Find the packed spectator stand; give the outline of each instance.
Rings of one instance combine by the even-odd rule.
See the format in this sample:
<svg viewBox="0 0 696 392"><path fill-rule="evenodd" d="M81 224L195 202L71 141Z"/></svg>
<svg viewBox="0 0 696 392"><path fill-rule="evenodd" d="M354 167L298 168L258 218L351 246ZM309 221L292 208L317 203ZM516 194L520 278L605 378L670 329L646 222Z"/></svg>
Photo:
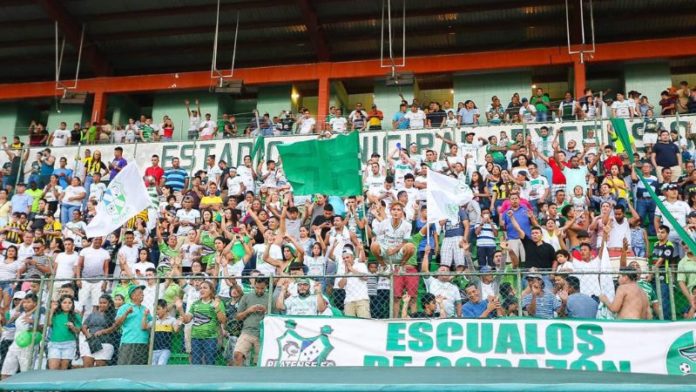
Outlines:
<svg viewBox="0 0 696 392"><path fill-rule="evenodd" d="M243 122L230 113L216 120L201 112L198 100L183 102L190 123L174 125L169 117L129 119L128 124L78 123L51 131L33 121L27 139L1 140L6 159L0 193L0 281L2 378L34 368L58 369L136 364L184 364L253 365L259 352L259 325L265 314L375 318L482 318L515 317L602 319L693 319L696 315L696 257L676 233L674 221L665 218L645 185L658 195L677 223L696 239L696 144L690 128L673 130L660 127L657 117L696 114L696 90L684 83L663 92L656 106L638 92L617 93L612 101L588 89L582 96L553 101L538 88L530 98L514 94L506 106L495 96L481 109L470 99L453 107L448 103L403 101L399 108L331 108L328 118L318 119L306 109L274 115L255 113ZM86 238L86 226L94 216L108 184L129 162L123 155L123 144L190 140L300 135L328 139L339 133L381 131L386 121L394 130L428 129L447 146L447 154L402 145L383 156L373 155L364 165L362 196L295 195L284 174L282 160L260 160L252 153L237 168L213 155L191 172L182 168L178 156L164 163L154 154L143 176L152 205L108 237ZM472 200L459 208L458 219L428 224L425 193L430 170L458 179L461 190L472 193ZM628 160L625 147L610 126L593 129L581 140L563 140L553 122L622 118L642 124L642 149L633 146L635 165ZM543 124L538 133L500 134L484 138L477 134L476 125ZM441 130L471 126L464 141L449 140ZM80 145L84 155L61 156L62 146Z"/></svg>

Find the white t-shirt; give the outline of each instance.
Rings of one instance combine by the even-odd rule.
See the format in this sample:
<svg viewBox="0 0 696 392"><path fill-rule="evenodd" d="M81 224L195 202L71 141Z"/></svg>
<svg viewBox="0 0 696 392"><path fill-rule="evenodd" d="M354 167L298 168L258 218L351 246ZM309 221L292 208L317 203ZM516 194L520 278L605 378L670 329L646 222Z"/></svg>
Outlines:
<svg viewBox="0 0 696 392"><path fill-rule="evenodd" d="M255 187L254 186L254 181L252 171L252 169L245 166L239 166L237 169L237 174L242 180L245 186L247 191L254 191Z"/></svg>
<svg viewBox="0 0 696 392"><path fill-rule="evenodd" d="M411 227L406 220L402 220L398 226L394 227L391 219L385 219L375 227L375 233L381 247L392 248L402 244L410 239Z"/></svg>
<svg viewBox="0 0 696 392"><path fill-rule="evenodd" d="M195 224L196 220L200 219L201 215L199 211L195 209L191 209L188 211L185 209L181 209L177 211L176 216L181 222L187 222L191 224Z"/></svg>
<svg viewBox="0 0 696 392"><path fill-rule="evenodd" d="M103 196L106 191L107 187L104 183L100 182L98 183L92 183L90 186L89 200L95 200L99 202L101 201Z"/></svg>
<svg viewBox="0 0 696 392"><path fill-rule="evenodd" d="M525 107L524 105L520 107L519 112L520 117L524 119L525 122L530 123L528 122L532 122L535 120L536 110L534 106L530 104Z"/></svg>
<svg viewBox="0 0 696 392"><path fill-rule="evenodd" d="M220 269L218 295L225 298L230 298L230 287L225 278L226 277L241 277L244 269L244 263L240 260L233 264L229 264L226 266L226 270ZM241 278L237 279L237 283L240 287L243 284Z"/></svg>
<svg viewBox="0 0 696 392"><path fill-rule="evenodd" d="M369 193L376 196L381 188L383 188L386 177L381 175L375 176L369 173L364 179L364 185L366 185Z"/></svg>
<svg viewBox="0 0 696 392"><path fill-rule="evenodd" d="M468 165L474 165L477 163L478 155L479 148L483 146L480 140L475 140L471 143L461 142L457 143L459 150L459 154L462 159L466 159L466 155L472 156L466 160Z"/></svg>
<svg viewBox="0 0 696 392"><path fill-rule="evenodd" d="M63 225L63 229L62 234L67 238L71 238L74 242L79 244L81 240L81 235L72 230L76 230L81 231L84 235L87 226L85 222L81 220L76 222L72 220Z"/></svg>
<svg viewBox="0 0 696 392"><path fill-rule="evenodd" d="M331 125L332 131L337 132L345 132L347 128L347 119L343 117L335 117L330 120L329 124Z"/></svg>
<svg viewBox="0 0 696 392"><path fill-rule="evenodd" d="M56 268L55 275L55 279L67 279L75 277L74 268L77 264L79 257L78 253L74 252L71 254L67 254L65 251L56 255L55 260Z"/></svg>
<svg viewBox="0 0 696 392"><path fill-rule="evenodd" d="M234 177L229 177L227 180L228 195L237 195L241 194L241 186L244 182L244 181L241 176L238 175Z"/></svg>
<svg viewBox="0 0 696 392"><path fill-rule="evenodd" d="M54 131L53 135L52 146L55 147L59 147L66 146L67 144L68 138L71 137L71 132L67 129L65 130L58 129Z"/></svg>
<svg viewBox="0 0 696 392"><path fill-rule="evenodd" d="M201 117L197 116L190 116L189 119L190 124L189 129L189 131L194 131L198 132L199 128L200 128L199 124L201 123Z"/></svg>
<svg viewBox="0 0 696 392"><path fill-rule="evenodd" d="M201 122L200 127L201 131L200 135L203 136L209 136L213 135L215 126L216 126L215 122L211 120L209 120Z"/></svg>
<svg viewBox="0 0 696 392"><path fill-rule="evenodd" d="M34 254L33 246L31 244L27 246L23 243L22 243L17 246L18 248L18 260L23 263L24 263L27 258L31 258Z"/></svg>
<svg viewBox="0 0 696 392"><path fill-rule="evenodd" d="M23 264L20 260L16 260L9 264L5 262L5 258L3 256L0 260L0 281L4 281L11 280L15 279L17 276L17 272Z"/></svg>
<svg viewBox="0 0 696 392"><path fill-rule="evenodd" d="M445 313L448 317L455 317L455 302L461 302L461 296L457 287L450 282L442 282L436 278L432 277L427 277L425 281L426 288L428 292L436 296L440 296L444 297ZM444 310L438 309L441 313Z"/></svg>
<svg viewBox="0 0 696 392"><path fill-rule="evenodd" d="M619 101L614 101L611 106L611 110L612 109L616 111L616 117L625 118L626 118L630 117L630 113L633 108L633 106L629 101L625 100L621 102Z"/></svg>
<svg viewBox="0 0 696 392"><path fill-rule="evenodd" d="M318 306L317 299L316 295L309 295L305 297L301 297L298 295L292 295L284 300L284 304L286 311L286 315L301 316L313 316L318 314Z"/></svg>
<svg viewBox="0 0 696 392"><path fill-rule="evenodd" d="M138 259L139 249L138 247L134 245L130 247L125 244L119 248L118 255L122 255L124 256L129 267L133 268L133 266L137 263Z"/></svg>
<svg viewBox="0 0 696 392"><path fill-rule="evenodd" d="M65 188L64 195L62 201L63 204L74 206L78 206L82 205L82 200L77 200L69 201L69 198L77 196L82 193L86 193L86 189L82 186L73 186L71 185Z"/></svg>
<svg viewBox="0 0 696 392"><path fill-rule="evenodd" d="M346 296L345 297L345 303L348 303L363 300L369 300L369 297L367 285L367 280L364 280L359 277L348 277L346 284L344 287ZM367 264L355 261L353 264L354 273L361 274L368 274ZM339 271L339 274L346 274L345 267L345 265L342 272ZM337 281L341 279L337 277Z"/></svg>
<svg viewBox="0 0 696 392"><path fill-rule="evenodd" d="M672 215L679 224L680 226L685 227L686 225L686 218L691 210L689 206L686 202L679 200L672 202L668 202L667 200L663 200L664 205L666 208ZM674 228L668 220L664 219L661 221L664 225L670 228L670 230L674 230ZM655 216L662 217L662 213L659 209L655 209Z"/></svg>
<svg viewBox="0 0 696 392"><path fill-rule="evenodd" d="M314 118L310 117L308 118L302 118L299 127L299 134L304 135L311 134L313 126L316 124L316 120Z"/></svg>
<svg viewBox="0 0 696 392"><path fill-rule="evenodd" d="M80 252L80 256L84 258L81 275L81 277L85 278L104 277L104 261L112 259L109 252L101 248L95 249L92 246L85 248Z"/></svg>
<svg viewBox="0 0 696 392"><path fill-rule="evenodd" d="M420 129L424 128L424 124L426 117L425 113L419 109L415 112L409 110L403 117L409 120L409 125L410 129Z"/></svg>

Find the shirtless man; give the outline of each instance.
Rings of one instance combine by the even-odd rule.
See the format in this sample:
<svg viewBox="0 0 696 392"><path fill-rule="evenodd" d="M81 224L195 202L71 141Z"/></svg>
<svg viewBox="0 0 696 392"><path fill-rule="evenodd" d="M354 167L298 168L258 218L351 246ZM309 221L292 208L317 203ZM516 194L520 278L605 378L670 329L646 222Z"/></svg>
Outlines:
<svg viewBox="0 0 696 392"><path fill-rule="evenodd" d="M648 319L649 313L649 302L647 296L637 283L638 273L634 268L628 267L620 269L619 284L614 301L610 301L604 293L599 297L601 302L605 304L609 310L617 314L617 319Z"/></svg>

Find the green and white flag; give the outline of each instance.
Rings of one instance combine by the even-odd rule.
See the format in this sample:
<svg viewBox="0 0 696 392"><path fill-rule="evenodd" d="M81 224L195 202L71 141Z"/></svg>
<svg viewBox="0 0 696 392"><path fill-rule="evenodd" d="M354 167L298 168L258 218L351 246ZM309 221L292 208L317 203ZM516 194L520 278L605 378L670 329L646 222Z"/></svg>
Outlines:
<svg viewBox="0 0 696 392"><path fill-rule="evenodd" d="M101 202L96 207L97 212L95 216L86 228L86 233L87 237L91 238L108 235L117 229L125 223L131 218L149 207L151 202L141 176L140 171L135 162L130 162L119 172L109 184Z"/></svg>
<svg viewBox="0 0 696 392"><path fill-rule="evenodd" d="M473 194L460 186L459 180L428 169L426 195L427 193L428 222L432 223L447 219L453 222L458 222L458 213L461 206L471 201Z"/></svg>

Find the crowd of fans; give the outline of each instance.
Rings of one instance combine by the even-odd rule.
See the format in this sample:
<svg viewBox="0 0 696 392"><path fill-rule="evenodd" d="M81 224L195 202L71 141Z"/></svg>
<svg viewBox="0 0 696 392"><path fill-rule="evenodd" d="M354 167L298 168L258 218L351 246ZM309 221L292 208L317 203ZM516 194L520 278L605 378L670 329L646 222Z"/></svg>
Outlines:
<svg viewBox="0 0 696 392"><path fill-rule="evenodd" d="M645 153L637 153L632 166L615 131L599 129L612 143L601 147L592 133L584 140L564 140L563 134L541 126L540 134L480 137L473 130L459 143L434 133L449 147L443 157L433 150L419 151L416 144L393 150L383 157L375 153L364 165L364 194L345 198L332 195L295 195L284 175L282 161L256 161L246 155L238 168L211 155L192 174L182 168L177 157L164 165L155 154L143 177L152 205L108 237L87 238L85 228L93 217L109 182L128 164L121 147L102 152L85 148L83 157L61 156L61 149L46 148L29 158L19 139L0 141L8 159L0 192L0 303L2 378L31 368L44 348L49 369L131 364L167 365L181 329L187 360L194 364L226 363L239 366L254 362L259 350L259 325L266 314L349 316L368 318L487 318L525 315L541 318L670 318L673 298L678 318L693 318L696 311L696 257L675 232L675 224L696 235L696 175L693 135L654 128L645 133ZM458 210L458 219L427 224L426 188L429 171L452 175L473 198ZM55 132L41 141L60 148L75 138ZM659 196L676 221L664 219L645 184ZM470 103L457 110L457 124L469 123ZM573 105L575 115L589 115L583 108L594 96L588 95ZM542 91L532 101L520 99L521 107L547 104ZM217 129L205 134L191 126L191 138L215 137ZM647 114L635 99L628 116ZM618 261L619 271L606 264L605 251ZM360 107L346 124L355 129ZM612 108L612 116L623 117L623 108ZM31 161L28 173L23 173L22 159ZM516 116L509 117L502 110L498 118L502 123ZM88 130L88 141L102 137ZM200 107L189 111L192 118L200 115ZM437 127L428 115L420 120ZM373 126L368 116L361 128ZM647 182L637 181L639 171Z"/></svg>
<svg viewBox="0 0 696 392"><path fill-rule="evenodd" d="M542 88L537 88L533 96L526 98L515 92L505 106L497 96L481 110L473 100L460 101L454 109L449 101L422 103L415 99L410 103L404 100L395 114L389 120L393 129L450 128L465 126L544 122L555 120L562 121L605 119L612 117L643 119L655 123L655 117L678 114L696 113L696 89L691 89L686 82L681 82L679 86L662 91L657 107L649 102L648 97L634 90L626 94L617 93L614 99L598 96L588 87L580 97L574 97L571 92L566 92L561 100L552 100ZM236 115L226 113L214 121L209 113L203 114L197 99L192 109L190 101L186 99L185 104L188 121L185 136L190 140L206 140L241 136L307 134L320 133L324 131L335 133L383 129L384 114L374 103L368 111L360 102L349 112L343 112L342 108L330 107L328 117L319 119L306 108L300 108L297 114L284 110L276 116L254 111L248 119L238 120ZM56 130L50 131L43 124L33 121L29 128L29 145L56 147L81 144L122 143L169 141L175 139L176 126L168 115L163 116L160 122L142 114L138 119L129 118L127 124L112 124L106 119L73 124L72 129L63 121Z"/></svg>

